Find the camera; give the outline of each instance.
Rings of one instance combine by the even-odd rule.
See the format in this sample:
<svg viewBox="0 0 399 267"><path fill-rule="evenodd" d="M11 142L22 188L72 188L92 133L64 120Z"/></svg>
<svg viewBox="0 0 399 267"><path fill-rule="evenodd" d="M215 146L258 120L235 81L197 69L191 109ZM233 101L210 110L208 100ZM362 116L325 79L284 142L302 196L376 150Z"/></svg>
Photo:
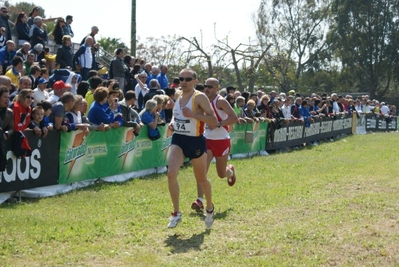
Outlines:
<svg viewBox="0 0 399 267"><path fill-rule="evenodd" d="M117 97L116 99L115 97L114 102L117 103L118 101Z"/></svg>

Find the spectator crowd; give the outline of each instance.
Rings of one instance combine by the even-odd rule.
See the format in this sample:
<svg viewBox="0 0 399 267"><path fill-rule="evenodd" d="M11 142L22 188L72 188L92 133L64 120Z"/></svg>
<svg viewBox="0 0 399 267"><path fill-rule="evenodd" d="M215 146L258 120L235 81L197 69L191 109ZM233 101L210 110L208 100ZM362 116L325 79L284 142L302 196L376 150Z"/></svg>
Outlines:
<svg viewBox="0 0 399 267"><path fill-rule="evenodd" d="M96 52L100 48L94 37L100 31L95 25L82 40L79 49L74 53L71 40L74 35L72 28L73 16L45 19L40 16L42 9L35 6L29 14L19 12L14 25L17 32L18 42L12 40L6 7L0 7L0 14L0 152L1 160L0 171L5 169L5 140L11 137L12 149L17 157L28 156L30 152L29 144L24 135L24 130L31 130L44 139L50 130L55 130L67 132L80 129L87 135L92 131L103 131L124 126L134 128L135 135L139 135L142 125L148 125L146 134L152 141L161 137L158 128L170 122L176 93L179 89L179 77L169 81L167 74L169 66L163 65L157 66L125 54L122 48L115 49L115 57L111 62L108 72L108 77L101 76L98 71L101 67L96 58ZM305 97L292 90L287 93L267 92L261 88L255 93L241 92L230 85L219 92L226 98L241 120L250 123L261 120L267 120L274 130L291 121L301 121L307 125L317 118L338 116L355 113L360 114L374 113L389 118L396 116L396 107L387 103L371 100L367 95L355 98L350 95L343 96L335 94L315 94ZM51 54L48 45L48 34L46 25L47 21L56 21L52 34L55 42L55 54ZM196 89L200 91L204 90L204 85L198 84Z"/></svg>

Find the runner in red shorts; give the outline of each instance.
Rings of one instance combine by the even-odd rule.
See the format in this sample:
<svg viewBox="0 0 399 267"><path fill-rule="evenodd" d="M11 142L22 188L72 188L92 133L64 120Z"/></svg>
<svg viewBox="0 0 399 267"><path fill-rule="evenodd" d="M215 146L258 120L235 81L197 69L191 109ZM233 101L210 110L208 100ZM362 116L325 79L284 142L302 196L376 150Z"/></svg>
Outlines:
<svg viewBox="0 0 399 267"><path fill-rule="evenodd" d="M206 138L207 156L207 172L213 158L215 157L218 176L221 178L227 177L228 186L233 186L236 180L235 170L233 165L227 165L227 162L231 147L228 126L240 121L239 120L233 109L227 100L219 95L218 92L220 88L219 81L213 77L206 80L204 87L205 87L204 92L209 99L212 107L218 120L217 126L212 127L207 125L205 126L204 137ZM203 212L203 193L201 188L197 183L198 199L192 203L191 208L199 212Z"/></svg>

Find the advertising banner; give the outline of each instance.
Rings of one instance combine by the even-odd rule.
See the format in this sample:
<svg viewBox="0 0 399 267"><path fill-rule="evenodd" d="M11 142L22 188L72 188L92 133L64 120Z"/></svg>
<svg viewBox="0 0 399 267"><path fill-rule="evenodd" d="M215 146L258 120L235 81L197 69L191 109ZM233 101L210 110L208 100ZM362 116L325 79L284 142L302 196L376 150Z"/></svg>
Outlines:
<svg viewBox="0 0 399 267"><path fill-rule="evenodd" d="M307 127L303 122L297 121L292 122L283 125L272 133L269 132L270 141L267 141L266 150L274 150L286 147L296 146L305 143L333 137L342 134L347 134L352 132L352 115L334 118L325 117L316 120Z"/></svg>
<svg viewBox="0 0 399 267"><path fill-rule="evenodd" d="M366 127L366 131L396 131L397 129L397 117L395 116L386 117L374 114L366 114L365 118L366 122L365 123Z"/></svg>
<svg viewBox="0 0 399 267"><path fill-rule="evenodd" d="M266 143L266 135L268 127L268 122L255 122L257 123L252 123L234 124L233 129L230 133L231 143L231 150L230 154L238 154L252 152L257 152L265 149Z"/></svg>
<svg viewBox="0 0 399 267"><path fill-rule="evenodd" d="M147 137L147 126L143 126L139 136L134 135L133 128L124 127L116 129L111 129L106 132L98 132L94 131L86 136L80 131L69 133L61 133L60 152L60 160L59 164L60 172L60 184L69 183L90 179L95 179L123 173L131 172L164 166L167 165L167 156L171 138L171 133L166 126L158 126L162 138L152 141Z"/></svg>
<svg viewBox="0 0 399 267"><path fill-rule="evenodd" d="M7 169L3 172L0 173L0 192L5 192L16 191L50 185L54 185L58 183L58 171L59 153L58 149L60 140L58 131L49 131L48 135L44 138L42 138L30 131L26 131L25 134L33 153L28 157L16 158L10 148L7 153ZM8 142L7 147L11 148L11 144Z"/></svg>

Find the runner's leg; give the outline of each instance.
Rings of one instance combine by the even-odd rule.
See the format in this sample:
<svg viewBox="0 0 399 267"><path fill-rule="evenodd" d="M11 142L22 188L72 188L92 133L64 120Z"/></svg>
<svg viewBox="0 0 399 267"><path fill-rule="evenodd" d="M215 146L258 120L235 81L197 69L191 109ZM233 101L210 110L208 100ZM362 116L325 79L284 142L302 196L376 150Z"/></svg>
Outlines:
<svg viewBox="0 0 399 267"><path fill-rule="evenodd" d="M198 158L196 158L191 160L194 172L195 177L197 182L201 187L205 196L206 200L206 207L208 210L212 210L213 206L212 201L212 192L211 185L208 179L207 178L207 154L205 153Z"/></svg>
<svg viewBox="0 0 399 267"><path fill-rule="evenodd" d="M184 161L185 157L182 150L179 146L175 145L171 145L170 150L167 175L168 179L168 184L169 190L171 197L174 210L174 212L180 212L179 207L179 185L177 180L178 172Z"/></svg>

